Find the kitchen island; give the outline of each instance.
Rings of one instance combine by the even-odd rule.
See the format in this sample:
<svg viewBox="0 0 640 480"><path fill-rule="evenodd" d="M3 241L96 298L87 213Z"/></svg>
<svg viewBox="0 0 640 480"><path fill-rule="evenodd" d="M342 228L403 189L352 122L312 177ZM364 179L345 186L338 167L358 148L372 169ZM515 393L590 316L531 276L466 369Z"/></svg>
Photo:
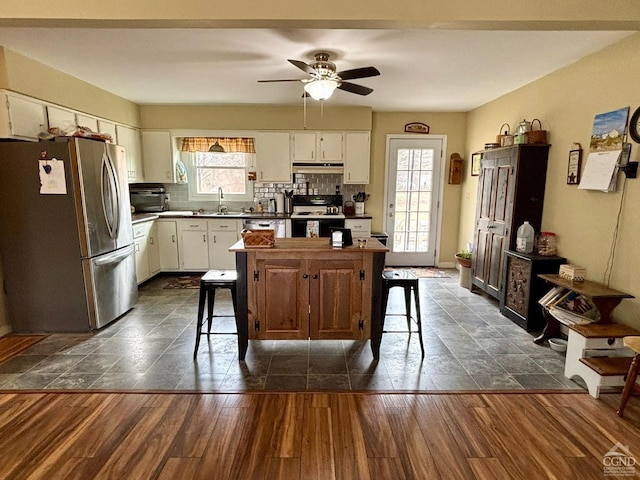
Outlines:
<svg viewBox="0 0 640 480"><path fill-rule="evenodd" d="M237 284L237 303L236 320L238 328L239 358L244 360L249 339L348 339L361 340L370 339L374 358L378 359L382 332L382 315L381 308L382 276L387 248L376 239L369 238L364 249L355 245L342 248L332 248L328 238L277 238L272 248L245 247L242 239L229 249L236 254Z"/></svg>

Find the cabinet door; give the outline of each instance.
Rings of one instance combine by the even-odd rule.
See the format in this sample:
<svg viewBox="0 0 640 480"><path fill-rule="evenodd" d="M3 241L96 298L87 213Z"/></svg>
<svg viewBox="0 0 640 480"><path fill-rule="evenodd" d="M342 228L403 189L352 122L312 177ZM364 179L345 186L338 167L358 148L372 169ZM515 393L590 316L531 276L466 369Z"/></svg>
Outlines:
<svg viewBox="0 0 640 480"><path fill-rule="evenodd" d="M235 253L231 252L228 250L232 245L238 241L238 235L235 230L233 231L209 231L209 250L210 268L217 269L236 269L235 257Z"/></svg>
<svg viewBox="0 0 640 480"><path fill-rule="evenodd" d="M257 307L257 314L256 321L260 323L257 329L250 329L251 338L264 339L307 339L309 335L309 276L307 272L307 261L303 260L273 259L264 259L256 261L258 279L255 291L257 296L252 303Z"/></svg>
<svg viewBox="0 0 640 480"><path fill-rule="evenodd" d="M71 133L75 130L77 125L76 120L76 113L70 110L48 104L46 108L49 128L55 128L59 129L64 133Z"/></svg>
<svg viewBox="0 0 640 480"><path fill-rule="evenodd" d="M125 148L125 155L127 160L128 170L128 179L129 183L133 183L142 182L144 178L143 173L141 154L141 147L140 134L138 130L133 128L122 125L116 125L117 143Z"/></svg>
<svg viewBox="0 0 640 480"><path fill-rule="evenodd" d="M163 271L175 271L179 269L178 245L177 226L177 222L169 220L158 220L156 222L158 229L159 252L160 258L160 269Z"/></svg>
<svg viewBox="0 0 640 480"><path fill-rule="evenodd" d="M98 132L100 133L109 134L112 138L112 143L117 143L117 139L116 124L112 122L106 120L98 119Z"/></svg>
<svg viewBox="0 0 640 480"><path fill-rule="evenodd" d="M149 232L153 222L143 222L133 226L133 232L137 283L139 284L146 280L150 277L148 243Z"/></svg>
<svg viewBox="0 0 640 480"><path fill-rule="evenodd" d="M136 269L136 278L138 284L142 283L150 277L149 268L149 261L147 249L147 239L144 237L135 239L134 240L135 257Z"/></svg>
<svg viewBox="0 0 640 480"><path fill-rule="evenodd" d="M473 283L495 298L499 298L503 279L504 251L509 248L510 230L515 184L514 149L508 149L500 152L494 152L487 158L483 158L479 180L474 241L474 251L472 267Z"/></svg>
<svg viewBox="0 0 640 480"><path fill-rule="evenodd" d="M180 231L179 254L181 269L186 271L191 270L201 271L209 269L209 254L207 224L206 221L202 222L190 222L179 222Z"/></svg>
<svg viewBox="0 0 640 480"><path fill-rule="evenodd" d="M39 134L47 129L47 123L44 103L24 97L18 96L6 93L6 106L8 114L8 131L4 133L12 138L31 140L38 140Z"/></svg>
<svg viewBox="0 0 640 480"><path fill-rule="evenodd" d="M94 116L87 115L80 113L76 113L76 125L89 128L93 132L98 132L98 123L97 118L93 117Z"/></svg>
<svg viewBox="0 0 640 480"><path fill-rule="evenodd" d="M345 184L368 184L370 180L370 133L345 133L344 181Z"/></svg>
<svg viewBox="0 0 640 480"><path fill-rule="evenodd" d="M314 339L364 339L362 308L362 293L364 281L360 279L360 272L362 268L362 260L343 260L310 261L310 336Z"/></svg>
<svg viewBox="0 0 640 480"><path fill-rule="evenodd" d="M293 162L314 162L317 160L316 151L317 138L316 133L302 133L298 132L293 134L292 138L293 152Z"/></svg>
<svg viewBox="0 0 640 480"><path fill-rule="evenodd" d="M290 153L290 140L289 133L279 132L262 132L257 134L256 139L256 157L258 181L263 182L283 182L290 183L292 179Z"/></svg>
<svg viewBox="0 0 640 480"><path fill-rule="evenodd" d="M319 148L318 161L323 162L334 162L341 163L343 160L343 133L321 133L319 137Z"/></svg>
<svg viewBox="0 0 640 480"><path fill-rule="evenodd" d="M172 146L171 135L169 131L141 131L143 162L145 182L164 183L174 183L173 149Z"/></svg>
<svg viewBox="0 0 640 480"><path fill-rule="evenodd" d="M160 257L159 241L158 230L158 224L154 221L148 233L147 243L149 270L150 277L159 272L161 268Z"/></svg>

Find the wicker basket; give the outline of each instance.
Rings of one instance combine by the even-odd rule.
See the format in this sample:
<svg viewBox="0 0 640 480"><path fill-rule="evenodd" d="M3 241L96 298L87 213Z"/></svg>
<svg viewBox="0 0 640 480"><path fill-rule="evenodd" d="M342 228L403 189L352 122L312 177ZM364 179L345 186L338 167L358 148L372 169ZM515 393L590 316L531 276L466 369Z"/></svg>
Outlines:
<svg viewBox="0 0 640 480"><path fill-rule="evenodd" d="M504 145L503 140L504 137L511 136L510 133L510 126L508 123L504 123L500 128L499 134L496 137L496 143L500 146ZM503 128L506 126L507 127L504 131Z"/></svg>
<svg viewBox="0 0 640 480"><path fill-rule="evenodd" d="M531 123L531 129L528 133L528 139L527 143L532 144L547 144L547 130L542 130L541 123L539 119L534 119ZM538 130L534 130L534 122L538 122L539 128Z"/></svg>
<svg viewBox="0 0 640 480"><path fill-rule="evenodd" d="M273 248L275 241L275 230L252 230L245 229L241 233L245 248Z"/></svg>

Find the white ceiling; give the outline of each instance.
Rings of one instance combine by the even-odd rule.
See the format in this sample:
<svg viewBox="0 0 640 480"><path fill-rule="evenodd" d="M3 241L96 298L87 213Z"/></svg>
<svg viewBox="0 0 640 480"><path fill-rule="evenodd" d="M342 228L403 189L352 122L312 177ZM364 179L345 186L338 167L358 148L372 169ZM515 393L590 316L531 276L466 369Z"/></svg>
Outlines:
<svg viewBox="0 0 640 480"><path fill-rule="evenodd" d="M375 111L468 111L620 40L633 32L579 31L364 30L262 29L89 29L67 28L1 28L0 45L139 104L268 104L295 105L301 103L302 84L296 82L256 83L260 79L306 78L306 74L289 63L287 58L311 62L313 53L320 50L330 51L339 71L372 65L380 70L382 76L351 81L373 88L375 92L365 97L338 90L328 102L336 105L369 106Z"/></svg>

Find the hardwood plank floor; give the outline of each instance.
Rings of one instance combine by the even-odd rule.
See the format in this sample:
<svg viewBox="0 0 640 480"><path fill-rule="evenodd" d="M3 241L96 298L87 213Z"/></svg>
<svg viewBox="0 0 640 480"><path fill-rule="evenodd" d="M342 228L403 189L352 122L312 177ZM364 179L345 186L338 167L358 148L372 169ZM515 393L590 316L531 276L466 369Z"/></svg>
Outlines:
<svg viewBox="0 0 640 480"><path fill-rule="evenodd" d="M615 413L620 394L604 394L597 400L584 393L535 393L402 394L324 393L170 394L163 393L0 393L0 479L162 479L220 479L282 480L299 479L515 479L603 479L603 457L618 443L628 448L631 455L640 463L640 399L632 398L622 420ZM634 466L635 479L640 477L640 466Z"/></svg>

